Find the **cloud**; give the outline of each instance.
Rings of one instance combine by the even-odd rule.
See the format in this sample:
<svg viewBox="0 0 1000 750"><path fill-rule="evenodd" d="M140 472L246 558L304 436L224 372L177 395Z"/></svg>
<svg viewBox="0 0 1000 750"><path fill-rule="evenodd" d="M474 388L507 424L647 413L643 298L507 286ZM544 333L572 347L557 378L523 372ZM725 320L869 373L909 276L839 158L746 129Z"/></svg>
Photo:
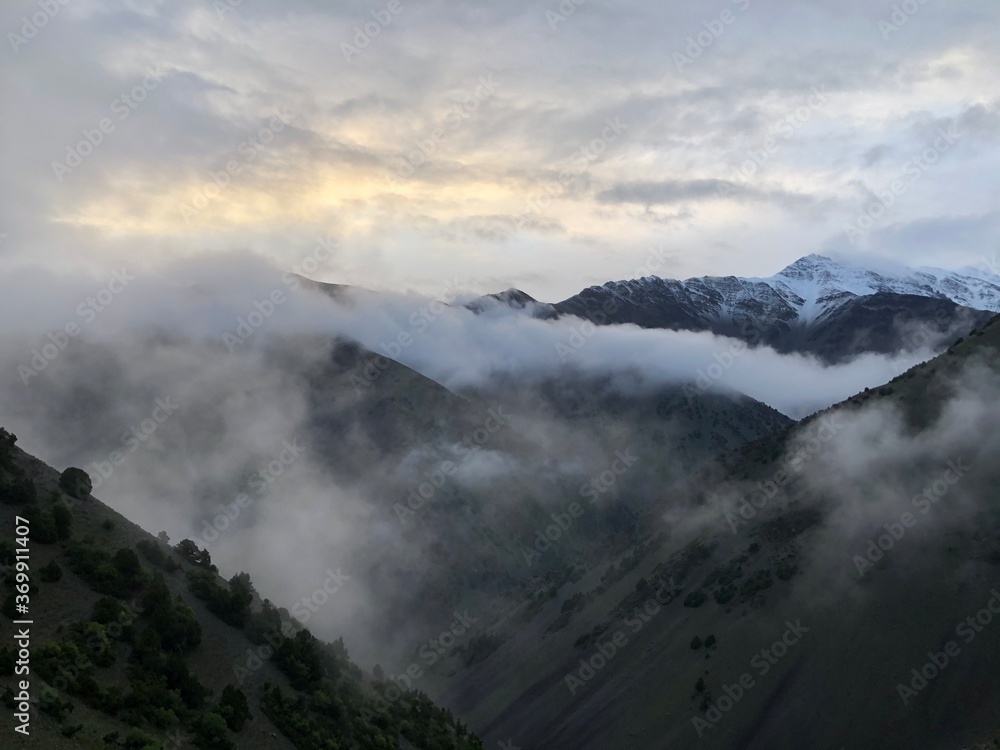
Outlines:
<svg viewBox="0 0 1000 750"><path fill-rule="evenodd" d="M878 32L879 9L859 3L798 2L750 7L690 66L678 71L673 56L710 21L701 10L675 3L587 4L553 30L535 3L473 4L444 12L439 4L408 5L350 62L341 50L371 18L369 6L354 2L332 8L313 2L288 3L279 11L243 3L224 15L199 2L119 4L93 1L68 6L15 56L2 75L11 100L5 127L5 180L18 189L0 208L1 257L13 263L42 260L56 268L74 265L91 271L140 254L159 259L249 246L276 260L319 234L338 233L348 257L382 256L386 263L368 268L356 261L356 277L329 280L405 288L409 277L442 278L456 272L468 279L525 272L507 257L536 257L546 280L535 296L554 299L572 294L593 277L620 278L600 248L615 246L630 268L649 246L661 242L663 224L634 206L695 205L699 212L673 228L671 240L686 251L678 276L730 273L764 275L825 242L856 209L850 186L860 182L878 188L894 167L888 154L909 154L925 127L954 117L971 135L951 168L933 172L897 211L900 223L960 211L972 194L981 208L996 163L990 128L996 103L980 95L997 65L997 53L978 31L996 19L995 5L974 2L961 11L928 6L887 43ZM293 124L194 222L178 221L177 205L209 181L248 136L280 106L298 114ZM62 184L50 167L140 81L150 65L167 70L166 78ZM710 200L781 119L801 106L814 86L825 86L833 99L790 139L753 180L736 184L728 202ZM429 253L444 226L461 226L482 217L522 216L567 168L573 176L517 235L473 228L463 249ZM629 130L583 169L573 157L598 138L607 118L620 118ZM412 178L390 185L396 166L444 125L445 136ZM451 128L448 118L492 74L499 87ZM552 252L578 237L576 263L566 264ZM11 5L0 16L4 29L20 28L21 12ZM938 246L931 263L946 267L953 251ZM740 241L733 244L731 226L740 226ZM965 191L951 189L959 173Z"/></svg>

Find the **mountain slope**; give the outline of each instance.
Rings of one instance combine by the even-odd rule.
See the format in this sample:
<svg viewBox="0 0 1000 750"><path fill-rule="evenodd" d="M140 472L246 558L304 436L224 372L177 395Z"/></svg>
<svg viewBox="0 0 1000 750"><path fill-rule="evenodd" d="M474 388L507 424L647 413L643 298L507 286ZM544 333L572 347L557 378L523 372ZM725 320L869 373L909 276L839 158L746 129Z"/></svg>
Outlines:
<svg viewBox="0 0 1000 750"><path fill-rule="evenodd" d="M1000 508L995 497L1000 475L995 459L1000 443L992 426L1000 416L1000 322L995 321L935 359L779 434L753 444L663 493L659 510L624 552L599 557L544 597L544 606L525 606L521 619L494 625L494 632L514 635L483 663L461 673L444 701L470 719L488 741L513 739L518 746L553 748L765 748L916 747L946 750L1000 741L1000 691L993 675L1000 666L996 615L1000 613Z"/></svg>
<svg viewBox="0 0 1000 750"><path fill-rule="evenodd" d="M612 282L587 289L553 306L559 314L578 316L599 324L631 323L646 328L705 331L767 344L783 352L812 353L829 362L838 362L864 352L891 354L917 347L906 336L919 328L923 333L922 343L939 349L989 319L989 313L1000 311L1000 278L982 273L963 273L924 269L893 277L838 263L822 256L810 254L769 278L705 277L680 281L650 277L637 280ZM880 308L877 317L857 312L872 307Z"/></svg>
<svg viewBox="0 0 1000 750"><path fill-rule="evenodd" d="M379 698L387 686L350 663L344 643L322 644L284 611L259 598L244 573L224 581L206 553L187 541L171 548L88 495L90 482L82 472L61 474L17 449L14 436L0 429L0 521L5 529L28 528L27 534L0 540L0 564L8 589L0 622L0 684L4 697L3 747L86 748L263 748L479 748L483 746L446 712L433 706L422 694L401 690L391 702ZM11 622L30 619L30 656L26 660L8 646L25 626ZM29 721L15 719L22 732L15 732L8 717L28 706ZM14 607L27 601L24 613Z"/></svg>

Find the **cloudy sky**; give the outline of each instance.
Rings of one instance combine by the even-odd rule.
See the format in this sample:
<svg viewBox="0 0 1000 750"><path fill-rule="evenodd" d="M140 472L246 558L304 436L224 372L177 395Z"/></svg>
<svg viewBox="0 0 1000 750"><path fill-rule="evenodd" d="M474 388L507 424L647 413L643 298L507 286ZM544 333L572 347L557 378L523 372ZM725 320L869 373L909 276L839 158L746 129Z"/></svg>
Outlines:
<svg viewBox="0 0 1000 750"><path fill-rule="evenodd" d="M558 300L594 283L655 272L660 276L767 275L810 251L885 257L911 265L981 265L1000 249L998 48L996 0L873 2L869 0L718 0L714 2L564 0L328 2L301 0L6 0L0 11L3 187L0 209L0 267L33 263L105 274L124 263L136 269L195 254L251 251L288 268L312 253L320 236L340 243L338 258L312 275L324 280L437 295L456 285L484 293L516 285L541 299Z"/></svg>

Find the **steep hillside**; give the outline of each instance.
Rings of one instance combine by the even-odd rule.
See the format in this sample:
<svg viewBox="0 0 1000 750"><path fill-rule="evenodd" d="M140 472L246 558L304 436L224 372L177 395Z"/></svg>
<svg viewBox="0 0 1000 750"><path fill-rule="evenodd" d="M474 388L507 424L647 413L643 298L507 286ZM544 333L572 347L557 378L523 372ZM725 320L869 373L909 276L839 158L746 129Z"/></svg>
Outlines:
<svg viewBox="0 0 1000 750"><path fill-rule="evenodd" d="M6 586L0 629L0 687L4 695L3 748L72 748L289 748L333 750L337 748L481 748L479 740L422 694L401 689L362 671L350 661L344 642L320 643L285 611L258 597L245 573L222 579L208 554L187 540L171 548L166 537L155 538L90 495L90 480L80 471L59 473L16 448L16 436L0 430L0 564ZM323 583L323 598L343 582L333 580Z"/></svg>
<svg viewBox="0 0 1000 750"><path fill-rule="evenodd" d="M1000 741L1000 692L995 677L1000 661L1000 519L997 421L1000 417L1000 322L995 320L939 357L783 432L750 445L663 492L658 512L650 515L625 552L593 557L570 578L540 587L518 616L493 624L487 633L503 644L483 662L457 673L443 701L467 717L489 742L512 740L521 747L574 748L856 748L916 747L947 750Z"/></svg>
<svg viewBox="0 0 1000 750"><path fill-rule="evenodd" d="M40 432L53 463L79 465L107 483L116 507L126 512L134 500L122 487L130 487L156 498L174 536L190 536L222 563L238 564L286 596L310 570L340 564L355 578L352 593L365 600L332 608L316 616L329 634L356 634L352 652L366 666L396 658L409 660L417 647L440 630L443 616L458 607L490 612L520 598L522 585L535 571L525 565L522 549L553 511L581 497L581 488L616 462L616 451L631 451L639 463L615 481L592 490L600 499L581 528L584 548L613 541L632 528L658 492L691 469L789 424L787 417L747 397L710 392L688 394L681 388L625 389L567 370L543 383L497 382L457 394L412 369L350 341L315 336L275 337L253 354L230 353L216 342L196 345L163 337L136 345L149 362L160 356L154 375L130 380L124 356L108 347L74 342L5 412L11 428ZM122 426L137 424L166 393L177 407L145 444L122 444ZM246 480L273 461L285 439L302 448L293 468L250 488ZM310 558L295 558L286 575L268 540L278 538L293 546L315 530ZM254 503L218 533L212 522L241 490L250 494ZM537 567L563 571L581 551L572 545L546 551ZM246 561L245 544L263 544L265 552ZM113 450L129 457L121 468L109 464Z"/></svg>

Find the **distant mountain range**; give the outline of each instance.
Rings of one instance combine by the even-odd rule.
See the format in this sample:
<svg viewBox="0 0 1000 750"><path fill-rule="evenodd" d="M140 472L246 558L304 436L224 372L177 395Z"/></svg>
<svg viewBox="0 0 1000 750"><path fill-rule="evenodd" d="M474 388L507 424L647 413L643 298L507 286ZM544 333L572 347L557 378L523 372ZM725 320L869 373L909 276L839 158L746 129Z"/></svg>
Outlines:
<svg viewBox="0 0 1000 750"><path fill-rule="evenodd" d="M800 259L768 278L702 277L680 281L653 276L590 287L556 304L540 302L517 288L482 297L465 306L481 315L513 310L545 319L573 315L602 325L633 324L644 328L701 331L747 339L752 344L763 343L783 352L811 353L833 363L866 352L890 354L926 346L940 350L956 338L985 323L1000 307L1000 277L977 269L957 271L923 268L892 275L841 263L815 253Z"/></svg>

